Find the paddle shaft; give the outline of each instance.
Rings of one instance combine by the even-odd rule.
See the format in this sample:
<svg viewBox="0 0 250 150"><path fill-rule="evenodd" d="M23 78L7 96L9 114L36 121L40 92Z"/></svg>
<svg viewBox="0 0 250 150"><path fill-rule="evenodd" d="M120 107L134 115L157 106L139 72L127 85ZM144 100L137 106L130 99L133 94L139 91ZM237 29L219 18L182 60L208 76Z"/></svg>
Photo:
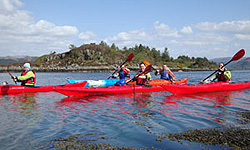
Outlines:
<svg viewBox="0 0 250 150"><path fill-rule="evenodd" d="M119 70L116 70L112 73L113 74L106 79L112 78L110 77L112 76ZM121 66L120 64L120 68L128 61L126 60Z"/></svg>
<svg viewBox="0 0 250 150"><path fill-rule="evenodd" d="M127 62L132 60L134 56L134 54L132 52L127 58L125 62L121 65L120 64L120 68ZM112 73L113 74L106 79L112 78L110 77L112 76L119 70L116 70Z"/></svg>
<svg viewBox="0 0 250 150"><path fill-rule="evenodd" d="M13 79L14 77L8 70L7 72Z"/></svg>
<svg viewBox="0 0 250 150"><path fill-rule="evenodd" d="M7 72L11 77L15 83L16 84L18 83L14 80L14 76L8 71Z"/></svg>

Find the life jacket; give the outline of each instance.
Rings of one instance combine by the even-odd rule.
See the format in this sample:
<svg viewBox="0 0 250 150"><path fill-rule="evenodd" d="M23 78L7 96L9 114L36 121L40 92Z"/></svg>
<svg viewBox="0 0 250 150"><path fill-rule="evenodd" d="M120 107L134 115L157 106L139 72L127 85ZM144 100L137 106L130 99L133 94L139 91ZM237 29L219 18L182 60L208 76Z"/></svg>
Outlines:
<svg viewBox="0 0 250 150"><path fill-rule="evenodd" d="M231 74L229 72L223 71L225 72L221 72L217 73L216 77L218 81L219 82L230 82L231 81L230 77L231 78ZM226 73L229 77L226 77L225 75Z"/></svg>
<svg viewBox="0 0 250 150"><path fill-rule="evenodd" d="M21 83L22 86L34 86L34 85L36 82L36 76L35 71L32 70L33 74L34 72L35 77L32 77L26 80L22 80ZM21 76L25 76L29 71L25 72L21 72Z"/></svg>
<svg viewBox="0 0 250 150"><path fill-rule="evenodd" d="M129 76L130 70L128 69L123 67L118 73L119 73L119 77L120 79L124 79L131 76Z"/></svg>
<svg viewBox="0 0 250 150"><path fill-rule="evenodd" d="M144 74L142 74L137 78L136 83L138 85L145 85L149 83L149 82L146 75ZM146 78L138 78L142 76L146 76ZM136 74L136 76L140 74L140 72Z"/></svg>
<svg viewBox="0 0 250 150"><path fill-rule="evenodd" d="M115 86L121 86L125 84L126 84L126 83L125 79L121 79L115 83Z"/></svg>
<svg viewBox="0 0 250 150"><path fill-rule="evenodd" d="M175 77L173 73L169 70L163 70L159 71L159 72L161 76L161 79L170 80L175 80Z"/></svg>

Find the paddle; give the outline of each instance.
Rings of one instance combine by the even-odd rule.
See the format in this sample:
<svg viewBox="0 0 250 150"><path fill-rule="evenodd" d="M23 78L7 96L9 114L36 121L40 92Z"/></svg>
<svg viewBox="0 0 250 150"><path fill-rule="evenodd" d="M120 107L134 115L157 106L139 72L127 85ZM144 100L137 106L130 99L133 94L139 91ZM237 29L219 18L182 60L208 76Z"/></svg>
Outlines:
<svg viewBox="0 0 250 150"><path fill-rule="evenodd" d="M152 64L146 60L143 61L143 63L147 66ZM158 70L156 69L152 66L153 71L154 70Z"/></svg>
<svg viewBox="0 0 250 150"><path fill-rule="evenodd" d="M126 61L121 64L123 65L120 65L120 68L127 62L131 61L133 59L134 55L132 52L127 58ZM115 72L111 73L113 74L106 79L108 79L112 76L118 71L116 69Z"/></svg>
<svg viewBox="0 0 250 150"><path fill-rule="evenodd" d="M7 72L11 77L15 83L16 85L17 83L15 79L14 81L14 76L8 71Z"/></svg>
<svg viewBox="0 0 250 150"><path fill-rule="evenodd" d="M236 53L231 59L231 60L226 63L223 67L224 67L228 64L233 61L236 61L242 58L245 54L245 50L243 49L242 49ZM218 71L220 70L218 69L215 71L203 80L203 82L214 74Z"/></svg>
<svg viewBox="0 0 250 150"><path fill-rule="evenodd" d="M126 82L128 83L132 81L137 77L138 77L143 74L147 74L147 73L151 72L152 66L153 65L148 65L143 72L138 75L137 76L133 78Z"/></svg>

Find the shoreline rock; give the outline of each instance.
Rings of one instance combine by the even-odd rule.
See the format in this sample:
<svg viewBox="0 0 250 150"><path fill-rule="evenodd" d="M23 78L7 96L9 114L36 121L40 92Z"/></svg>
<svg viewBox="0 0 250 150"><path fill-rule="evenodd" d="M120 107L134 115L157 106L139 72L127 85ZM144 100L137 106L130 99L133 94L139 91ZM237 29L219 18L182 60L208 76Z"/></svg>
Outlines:
<svg viewBox="0 0 250 150"><path fill-rule="evenodd" d="M111 66L66 66L62 67L56 66L54 67L50 66L48 67L32 67L31 69L36 71L37 72L113 72L116 68L117 67ZM196 71L210 71L214 69L204 68L171 68L170 67L171 71L177 72ZM23 68L20 66L10 66L6 67L2 66L1 68L0 66L0 72L4 72L8 71L15 72L21 72ZM129 66L128 68L132 71L138 71L138 66ZM154 68L158 69L162 69L159 67L155 67L154 65Z"/></svg>

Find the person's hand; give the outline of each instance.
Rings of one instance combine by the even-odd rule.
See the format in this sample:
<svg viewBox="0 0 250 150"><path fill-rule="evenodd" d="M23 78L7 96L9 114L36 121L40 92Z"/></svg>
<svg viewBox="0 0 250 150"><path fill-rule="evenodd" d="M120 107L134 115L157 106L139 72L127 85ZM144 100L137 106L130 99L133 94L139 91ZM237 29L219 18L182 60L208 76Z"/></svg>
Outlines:
<svg viewBox="0 0 250 150"><path fill-rule="evenodd" d="M199 82L203 84L205 82L202 80Z"/></svg>
<svg viewBox="0 0 250 150"><path fill-rule="evenodd" d="M15 81L17 81L17 77L16 76L12 76L13 81L17 82Z"/></svg>

